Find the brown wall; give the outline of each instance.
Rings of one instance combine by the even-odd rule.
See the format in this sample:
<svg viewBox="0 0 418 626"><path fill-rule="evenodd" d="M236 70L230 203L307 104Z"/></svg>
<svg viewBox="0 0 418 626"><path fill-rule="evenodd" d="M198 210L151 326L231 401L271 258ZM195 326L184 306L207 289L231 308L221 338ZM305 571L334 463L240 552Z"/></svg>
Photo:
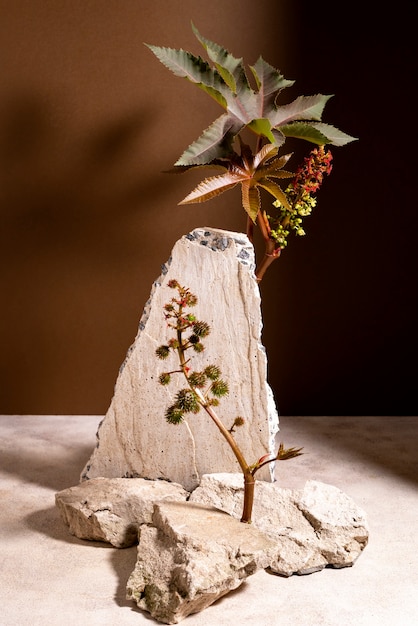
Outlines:
<svg viewBox="0 0 418 626"><path fill-rule="evenodd" d="M407 81L388 105L387 85L393 86L393 76L409 78L407 38L398 35L397 46L390 47L382 29L395 18L379 14L383 24L359 22L352 13L343 19L332 9L322 15L291 1L215 0L204 4L190 0L0 0L0 205L1 303L0 413L105 413L110 401L119 366L136 333L138 321L153 282L177 238L195 227L208 225L236 230L245 228L237 190L203 206L177 207L199 178L193 172L177 178L162 173L221 111L198 89L173 76L161 66L142 42L202 52L189 27L192 20L202 33L252 64L259 54L297 83L295 95L320 92L338 94L327 106L325 119L362 139L335 152L335 171L324 186L306 238L293 242L262 283L265 334L270 366L270 380L283 414L416 414L414 369L408 364L416 346L415 242L412 227L416 222L416 199L411 200L412 157L404 134L397 138L390 122L401 117L411 87Z"/></svg>

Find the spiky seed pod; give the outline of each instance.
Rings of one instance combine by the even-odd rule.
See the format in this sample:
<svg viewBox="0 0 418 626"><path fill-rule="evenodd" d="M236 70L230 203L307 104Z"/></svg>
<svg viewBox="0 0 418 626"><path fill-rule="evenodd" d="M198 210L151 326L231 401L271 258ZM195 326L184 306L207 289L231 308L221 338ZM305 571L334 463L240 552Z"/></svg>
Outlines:
<svg viewBox="0 0 418 626"><path fill-rule="evenodd" d="M170 374L166 373L162 373L159 378L159 381L161 385L167 385L169 384L171 379Z"/></svg>
<svg viewBox="0 0 418 626"><path fill-rule="evenodd" d="M162 345L156 349L156 354L158 358L163 360L167 358L169 354L169 350L170 352L169 346L165 345Z"/></svg>
<svg viewBox="0 0 418 626"><path fill-rule="evenodd" d="M220 377L221 373L221 371L218 366L212 365L208 365L204 370L204 372L209 379L212 380L216 380Z"/></svg>
<svg viewBox="0 0 418 626"><path fill-rule="evenodd" d="M191 386L199 388L203 388L205 386L207 379L206 375L202 372L193 372L189 377L189 382Z"/></svg>
<svg viewBox="0 0 418 626"><path fill-rule="evenodd" d="M243 417L237 416L239 417L236 417L229 431L231 434L236 431L235 430L236 428L241 426L243 425L245 421Z"/></svg>
<svg viewBox="0 0 418 626"><path fill-rule="evenodd" d="M180 286L177 280L173 279L171 279L168 283L168 287L174 289L179 287Z"/></svg>
<svg viewBox="0 0 418 626"><path fill-rule="evenodd" d="M170 312L174 311L174 307L173 304L169 303L168 303L164 305L164 309L168 312Z"/></svg>
<svg viewBox="0 0 418 626"><path fill-rule="evenodd" d="M207 404L213 406L218 406L219 404L219 400L216 398L210 398L207 400Z"/></svg>
<svg viewBox="0 0 418 626"><path fill-rule="evenodd" d="M225 395L229 392L228 384L224 381L222 379L218 379L213 382L211 386L211 392L214 396L219 397L221 397Z"/></svg>
<svg viewBox="0 0 418 626"><path fill-rule="evenodd" d="M197 413L200 408L196 395L189 389L182 389L177 393L176 400L176 406L184 412L188 412Z"/></svg>
<svg viewBox="0 0 418 626"><path fill-rule="evenodd" d="M174 350L178 348L179 347L179 343L177 339L170 339L168 344L169 348L174 349Z"/></svg>
<svg viewBox="0 0 418 626"><path fill-rule="evenodd" d="M198 353L200 353L204 351L204 346L200 341L192 346L194 351Z"/></svg>
<svg viewBox="0 0 418 626"><path fill-rule="evenodd" d="M200 339L196 334L192 334L189 338L188 340L191 344L195 344L199 343Z"/></svg>
<svg viewBox="0 0 418 626"><path fill-rule="evenodd" d="M193 294L192 293L188 293L186 296L186 305L192 307L196 305L198 301L197 297Z"/></svg>
<svg viewBox="0 0 418 626"><path fill-rule="evenodd" d="M196 320L193 324L193 328L194 334L201 338L207 336L210 332L210 326L205 322Z"/></svg>
<svg viewBox="0 0 418 626"><path fill-rule="evenodd" d="M183 411L177 406L173 405L167 408L165 415L165 418L168 423L176 425L181 423L184 419L183 415Z"/></svg>

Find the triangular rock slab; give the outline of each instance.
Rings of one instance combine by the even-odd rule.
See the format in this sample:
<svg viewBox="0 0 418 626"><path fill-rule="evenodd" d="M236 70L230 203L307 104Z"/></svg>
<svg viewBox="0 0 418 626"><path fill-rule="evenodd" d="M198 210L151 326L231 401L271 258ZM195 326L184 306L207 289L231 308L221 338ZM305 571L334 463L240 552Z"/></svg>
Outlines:
<svg viewBox="0 0 418 626"><path fill-rule="evenodd" d="M351 498L336 487L310 479L301 490L280 489L276 484L257 481L255 491L252 524L276 542L276 553L270 564L270 570L275 573L284 576L309 574L321 570L327 566L341 568L353 565L367 544L369 534L366 514ZM241 474L213 474L203 476L200 486L192 493L189 501L214 506L228 513L235 518L240 519L243 499L243 480Z"/></svg>
<svg viewBox="0 0 418 626"><path fill-rule="evenodd" d="M56 505L64 522L69 528L70 533L81 539L107 542L118 548L124 548L137 543L139 526L144 523L151 523L155 502L166 500L185 501L190 494L180 485L163 481L151 481L143 479L103 478L95 478L59 492L55 496Z"/></svg>
<svg viewBox="0 0 418 626"><path fill-rule="evenodd" d="M177 426L167 424L164 415L179 388L185 387L181 376L173 377L173 383L164 388L158 383L159 374L171 368L169 363L156 360L155 349L170 337L163 315L163 307L173 296L173 290L167 287L168 280L175 279L195 293L199 301L193 312L211 326L211 333L205 342L205 352L193 358L193 367L198 370L211 362L221 367L223 376L228 382L230 393L220 403L219 414L228 428L237 416L245 417L245 424L237 430L236 439L249 463L254 463L263 455L274 451L274 438L278 428L278 417L271 390L267 382L267 359L261 340L261 306L259 289L254 274L254 249L245 234L214 229L200 228L182 237L175 245L161 276L155 283L141 319L137 336L120 370L111 404L97 434L97 445L82 473L82 479L98 477L139 477L173 481L191 490L198 485L203 474L216 471L237 472L237 462L227 443L204 411L192 416L188 421ZM259 471L260 479L271 481L273 468L267 466ZM177 366L174 355L170 355L173 370Z"/></svg>
<svg viewBox="0 0 418 626"><path fill-rule="evenodd" d="M276 544L253 526L241 523L224 512L203 505L186 503L160 503L155 506L152 526L141 525L137 564L127 583L127 598L135 601L140 608L149 612L155 620L168 624L176 624L189 615L203 610L230 591L240 586L248 576L268 566Z"/></svg>

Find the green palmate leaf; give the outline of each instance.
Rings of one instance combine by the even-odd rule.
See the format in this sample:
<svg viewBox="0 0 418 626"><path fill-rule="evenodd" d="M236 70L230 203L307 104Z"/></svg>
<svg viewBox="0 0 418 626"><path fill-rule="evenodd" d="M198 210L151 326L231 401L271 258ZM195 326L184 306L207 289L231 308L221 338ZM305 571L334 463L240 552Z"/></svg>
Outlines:
<svg viewBox="0 0 418 626"><path fill-rule="evenodd" d="M145 44L165 66L177 76L188 79L202 89L218 102L224 108L226 108L226 101L221 92L224 85L223 80L216 70L212 69L209 64L200 57L194 55L181 49L179 50L165 47L161 47Z"/></svg>
<svg viewBox="0 0 418 626"><path fill-rule="evenodd" d="M281 130L286 137L292 137L306 140L318 145L323 145L328 144L338 146L342 146L356 140L356 138L346 134L334 127L334 126L322 123L308 122L295 122L290 124L281 126Z"/></svg>
<svg viewBox="0 0 418 626"><path fill-rule="evenodd" d="M286 80L280 72L269 64L260 56L256 63L250 68L256 80L258 91L256 98L258 103L258 113L260 118L268 115L276 109L275 104L277 97L281 90L294 84L294 81Z"/></svg>
<svg viewBox="0 0 418 626"><path fill-rule="evenodd" d="M248 81L242 61L231 54L223 47L203 37L194 26L192 26L196 36L207 52L209 57L215 64L217 74L223 79L224 83L217 86L226 103L224 107L245 125L256 117L256 101L255 94Z"/></svg>
<svg viewBox="0 0 418 626"><path fill-rule="evenodd" d="M248 127L258 135L261 135L265 137L274 145L276 142L276 137L273 131L270 121L266 118L259 118L249 122Z"/></svg>
<svg viewBox="0 0 418 626"><path fill-rule="evenodd" d="M357 141L358 139L345 133L341 131L337 128L332 125L327 124L323 123L316 123L312 125L320 132L327 137L327 143L336 146L343 146L353 141Z"/></svg>
<svg viewBox="0 0 418 626"><path fill-rule="evenodd" d="M228 114L223 114L208 128L204 131L200 137L187 148L174 165L179 166L204 165L216 159L221 159L229 156L232 152L232 145L234 138L242 128L243 124L233 116Z"/></svg>
<svg viewBox="0 0 418 626"><path fill-rule="evenodd" d="M237 83L244 81L248 83L242 61L242 58L236 58L221 46L203 37L192 23L192 28L195 35L207 52L208 56L215 64L216 68L228 87L232 92L236 93L237 87Z"/></svg>
<svg viewBox="0 0 418 626"><path fill-rule="evenodd" d="M245 125L249 124L253 120L259 117L257 113L255 94L246 82L237 83L237 88L236 93L230 92L223 92L227 103L227 110L231 113Z"/></svg>
<svg viewBox="0 0 418 626"><path fill-rule="evenodd" d="M318 145L322 145L326 144L328 140L327 136L320 132L313 123L307 122L296 122L281 126L282 133L287 137L291 137L305 140Z"/></svg>
<svg viewBox="0 0 418 626"><path fill-rule="evenodd" d="M272 144L279 147L284 144L287 137L298 137L319 145L326 143L338 146L343 145L355 139L335 128L320 123L323 110L331 95L300 96L289 104L279 106L277 100L282 90L295 83L284 78L280 71L271 66L260 56L254 65L250 67L256 82L256 92L251 88L242 59L234 56L223 47L202 36L192 23L193 32L205 50L214 67L201 58L183 50L147 45L162 63L176 75L188 79L211 96L226 110L226 114L214 122L195 142L190 145L177 162L176 166L188 167L208 164L219 159L227 159L233 155L232 144L234 139L246 127Z"/></svg>
<svg viewBox="0 0 418 626"><path fill-rule="evenodd" d="M278 107L275 112L271 115L270 119L273 127L277 127L291 122L297 120L321 120L323 110L327 102L333 95L324 96L326 95L318 94L313 96L301 96L297 98L289 104Z"/></svg>

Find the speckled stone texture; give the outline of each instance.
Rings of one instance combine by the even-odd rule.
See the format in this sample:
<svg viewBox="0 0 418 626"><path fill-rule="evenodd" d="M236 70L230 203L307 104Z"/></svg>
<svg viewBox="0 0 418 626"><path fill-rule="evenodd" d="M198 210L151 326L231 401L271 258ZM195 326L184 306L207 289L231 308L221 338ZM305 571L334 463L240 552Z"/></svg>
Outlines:
<svg viewBox="0 0 418 626"><path fill-rule="evenodd" d="M178 623L190 614L202 611L224 595L240 586L248 577L268 565L275 547L274 542L252 525L243 524L226 514L209 506L196 504L171 502L156 504L151 525L141 526L137 563L127 583L127 597L135 601L139 607L151 613L152 617L163 623L172 624Z"/></svg>
<svg viewBox="0 0 418 626"><path fill-rule="evenodd" d="M151 522L155 502L167 500L186 500L190 494L177 484L164 481L152 481L139 478L95 478L58 492L55 497L55 502L63 520L72 534L81 539L107 542L118 548L124 548L137 543L138 539L138 528L142 524Z"/></svg>
<svg viewBox="0 0 418 626"><path fill-rule="evenodd" d="M317 481L309 480L302 490L282 489L276 483L256 482L252 525L274 542L275 550L270 556L269 570L282 576L309 574L323 569L328 566L342 568L353 565L368 542L368 525L365 513L352 499L336 487ZM162 502L189 502L197 507L202 506L214 507L227 513L237 520L241 519L243 502L243 478L241 474L221 474L204 475L199 486L190 494L179 485L161 480L151 481L142 479L98 478L86 481L56 494L56 503L63 519L73 534L82 539L105 541L119 548L132 545L138 541L138 530L143 524L152 525L154 504ZM193 514L195 509L182 507L184 526L188 524L187 513Z"/></svg>
<svg viewBox="0 0 418 626"><path fill-rule="evenodd" d="M353 566L368 542L369 532L366 513L346 494L336 487L319 481L308 480L302 490L281 489L277 484L256 481L252 524L274 541L277 549L269 565L269 570L282 576L311 574L327 567L341 568ZM214 506L239 519L241 515L243 499L243 483L241 474L213 474L203 476L200 486L191 494L190 501L197 503Z"/></svg>
<svg viewBox="0 0 418 626"><path fill-rule="evenodd" d="M164 416L176 393L184 384L181 375L173 376L173 382L164 388L158 383L159 373L177 368L176 355L170 355L169 361L160 362L155 355L155 350L171 336L163 316L163 307L173 296L173 290L166 285L172 279L176 279L198 297L198 305L192 309L197 318L207 322L212 330L205 342L205 352L193 356L192 368L202 369L209 364L218 364L229 386L229 395L222 399L218 410L219 416L228 428L237 416L245 417L245 425L236 431L236 438L249 464L256 462L261 456L275 450L274 438L278 428L278 417L271 390L267 382L267 359L261 340L262 321L259 289L254 274L254 249L245 234L213 229L199 228L184 236L176 243L159 279L154 283L150 297L140 321L138 333L120 370L111 404L97 434L97 445L82 473L82 480L97 477L139 477L173 481L191 490L198 485L203 474L217 471L234 472L239 469L235 457L215 425L203 410L176 427L167 423ZM273 467L266 466L259 473L259 479L271 482Z"/></svg>

